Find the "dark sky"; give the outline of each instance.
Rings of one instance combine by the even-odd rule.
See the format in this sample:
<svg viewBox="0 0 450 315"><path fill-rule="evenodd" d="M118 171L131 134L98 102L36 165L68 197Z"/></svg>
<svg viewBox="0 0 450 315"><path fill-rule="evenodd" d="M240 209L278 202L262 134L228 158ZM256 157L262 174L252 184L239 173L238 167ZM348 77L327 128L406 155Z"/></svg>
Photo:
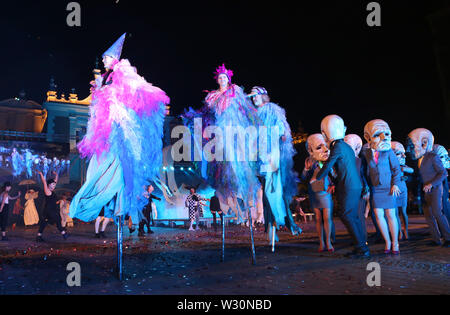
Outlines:
<svg viewBox="0 0 450 315"><path fill-rule="evenodd" d="M427 127L435 133L436 141L449 146L450 140L443 130L447 122L444 116L444 104L427 16L438 9L449 6L449 1L380 1L382 12L382 27L372 29L366 25L366 6L370 1L262 1L169 1L78 1L81 5L81 27L68 27L66 6L70 1L53 1L2 1L0 5L0 53L2 64L0 79L0 100L15 97L23 87L28 97L40 103L44 101L50 77L54 76L60 92L68 93L75 87L81 99L87 96L95 60L124 32L128 32L122 56L128 59L148 81L164 89L171 98L173 113L178 115L187 106L200 107L205 94L203 90L217 88L212 75L216 67L223 62L236 73L232 80L249 91L253 85L261 85L267 88L273 101L286 108L292 129L296 131L299 120L308 134L318 132L321 119L328 114L336 113L343 117L350 133L362 134L363 125L371 119L380 118L391 124L394 140L403 141L410 130L419 127Z"/></svg>

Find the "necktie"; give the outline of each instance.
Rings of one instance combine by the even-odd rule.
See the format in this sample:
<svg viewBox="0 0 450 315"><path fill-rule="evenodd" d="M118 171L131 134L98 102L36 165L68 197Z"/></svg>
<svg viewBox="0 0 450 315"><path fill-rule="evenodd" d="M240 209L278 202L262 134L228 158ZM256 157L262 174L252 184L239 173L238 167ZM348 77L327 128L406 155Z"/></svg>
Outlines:
<svg viewBox="0 0 450 315"><path fill-rule="evenodd" d="M374 159L376 164L378 164L379 155L379 151L375 151L374 154Z"/></svg>
<svg viewBox="0 0 450 315"><path fill-rule="evenodd" d="M420 169L423 159L423 157L419 159L418 162L418 168Z"/></svg>

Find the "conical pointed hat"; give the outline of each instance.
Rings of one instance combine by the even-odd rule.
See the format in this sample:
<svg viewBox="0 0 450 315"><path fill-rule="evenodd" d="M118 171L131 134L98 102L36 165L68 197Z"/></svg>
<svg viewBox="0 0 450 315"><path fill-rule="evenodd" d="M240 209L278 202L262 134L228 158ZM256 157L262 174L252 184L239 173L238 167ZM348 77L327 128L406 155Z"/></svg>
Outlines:
<svg viewBox="0 0 450 315"><path fill-rule="evenodd" d="M120 60L120 58L124 42L126 34L125 32L106 52L101 57L108 56L112 57L118 60Z"/></svg>

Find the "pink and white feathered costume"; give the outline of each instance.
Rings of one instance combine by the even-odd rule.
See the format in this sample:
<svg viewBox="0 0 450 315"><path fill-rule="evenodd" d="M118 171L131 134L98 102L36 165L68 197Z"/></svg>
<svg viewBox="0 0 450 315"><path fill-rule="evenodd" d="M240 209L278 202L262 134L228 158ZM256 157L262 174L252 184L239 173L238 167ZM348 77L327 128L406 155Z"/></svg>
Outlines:
<svg viewBox="0 0 450 315"><path fill-rule="evenodd" d="M103 206L106 218L121 215L129 215L134 223L140 222L142 216L141 211L146 203L146 199L142 197L143 187L159 174L159 169L162 163L162 141L165 106L170 101L165 92L149 83L142 77L137 74L136 68L132 67L127 59L123 59L116 62L112 69L97 80L93 90L87 133L82 141L77 145L82 156L90 158L86 181L74 198L70 207L70 216L85 221L91 221L97 218Z"/></svg>

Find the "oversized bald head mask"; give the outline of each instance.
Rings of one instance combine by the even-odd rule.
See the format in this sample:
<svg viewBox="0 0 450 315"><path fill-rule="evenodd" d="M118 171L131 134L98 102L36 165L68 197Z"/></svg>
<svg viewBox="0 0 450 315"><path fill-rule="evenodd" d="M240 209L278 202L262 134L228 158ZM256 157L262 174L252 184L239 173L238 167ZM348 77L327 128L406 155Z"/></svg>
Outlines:
<svg viewBox="0 0 450 315"><path fill-rule="evenodd" d="M450 160L448 151L441 145L437 144L436 143L433 147L433 152L436 153L441 160L443 164L446 169L450 169Z"/></svg>
<svg viewBox="0 0 450 315"><path fill-rule="evenodd" d="M317 161L323 162L327 161L329 156L329 152L325 139L322 134L312 134L314 135L310 135L307 139L307 149L310 155L311 156Z"/></svg>
<svg viewBox="0 0 450 315"><path fill-rule="evenodd" d="M364 128L364 137L369 144L370 148L376 151L387 151L391 149L391 140L392 134L389 125L384 121L380 119L376 119L367 123Z"/></svg>
<svg viewBox="0 0 450 315"><path fill-rule="evenodd" d="M329 115L324 118L321 123L321 132L324 137L326 142L330 143L335 140L344 139L346 130L343 119L340 117L336 115Z"/></svg>
<svg viewBox="0 0 450 315"><path fill-rule="evenodd" d="M403 166L406 164L406 152L404 147L400 142L394 141L391 143L391 147L393 151L397 157L400 165Z"/></svg>
<svg viewBox="0 0 450 315"><path fill-rule="evenodd" d="M421 158L428 152L433 151L434 138L433 134L428 130L424 128L419 128L410 132L408 136L407 151L411 156L412 159L416 160Z"/></svg>
<svg viewBox="0 0 450 315"><path fill-rule="evenodd" d="M352 148L355 153L355 156L358 157L362 148L363 145L362 140L358 135L354 134L350 134L345 136L344 141Z"/></svg>

